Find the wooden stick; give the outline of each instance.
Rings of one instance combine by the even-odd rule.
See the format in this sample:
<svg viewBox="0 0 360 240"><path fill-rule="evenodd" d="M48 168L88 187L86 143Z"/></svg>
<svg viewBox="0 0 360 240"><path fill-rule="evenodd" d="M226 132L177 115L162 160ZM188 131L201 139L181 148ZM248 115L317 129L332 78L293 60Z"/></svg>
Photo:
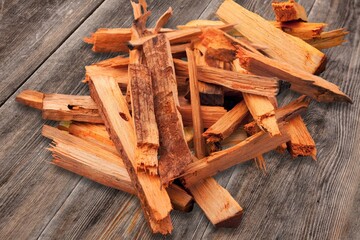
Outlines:
<svg viewBox="0 0 360 240"><path fill-rule="evenodd" d="M265 51L269 56L277 60L289 63L291 65L303 70L313 73L317 72L317 70L322 68L323 63L325 60L325 55L321 52L303 41L303 40L290 36L274 26L266 20L254 13L245 9L233 1L225 0L216 13L219 18L228 23L236 23L235 29L252 42L256 44L264 45L269 47Z"/></svg>
<svg viewBox="0 0 360 240"><path fill-rule="evenodd" d="M173 62L170 50L170 43L164 34L160 34L144 43L143 50L146 58L146 62L151 72L153 83L155 114L159 130L160 142L160 146L159 173L162 181L165 185L182 173L184 169L191 161L191 154L184 137L183 126L180 113L178 112L179 102Z"/></svg>
<svg viewBox="0 0 360 240"><path fill-rule="evenodd" d="M195 61L195 56L193 51L187 47L186 52L188 62L189 76L189 81L191 100L192 118L194 133L194 138L193 138L195 153L196 158L202 158L206 156L206 153L204 137L202 135L204 129L201 115L200 102L199 89L198 85L197 72Z"/></svg>
<svg viewBox="0 0 360 240"><path fill-rule="evenodd" d="M153 33L155 34L159 33L161 29L168 21L171 16L172 16L173 12L172 8L170 6L169 9L160 17L156 23Z"/></svg>
<svg viewBox="0 0 360 240"><path fill-rule="evenodd" d="M114 78L118 83L120 87L124 89L127 87L128 83L128 78L127 65L121 66L123 65L119 65L122 67L116 67L119 66L117 63L113 63L113 65L107 66L103 64L100 63L100 65L97 63L94 64L89 66L85 66L86 71L85 80L83 81L87 82L89 81L89 77L90 75L94 76L95 75L109 77Z"/></svg>
<svg viewBox="0 0 360 240"><path fill-rule="evenodd" d="M164 234L172 232L172 226L169 214L171 210L171 206L169 197L166 192L161 186L160 179L156 176L151 176L142 172L136 172L135 153L135 139L134 128L130 120L131 118L126 102L115 80L111 78L100 77L96 76L91 76L89 84L91 95L94 100L98 105L100 114L103 118L108 131L114 143L124 162L134 186L136 187L137 193L146 217L153 232L158 232Z"/></svg>
<svg viewBox="0 0 360 240"><path fill-rule="evenodd" d="M276 21L281 22L285 22L297 20L301 20L306 22L308 20L306 12L303 6L302 6L294 0L289 0L286 2L272 2L272 7L274 11L276 17Z"/></svg>
<svg viewBox="0 0 360 240"><path fill-rule="evenodd" d="M150 72L144 65L138 64L129 64L129 72L131 87L131 95L132 115L135 126L137 146L136 148L135 159L138 170L144 171L152 175L158 175L158 161L157 157L159 145L159 135L155 117L152 84Z"/></svg>
<svg viewBox="0 0 360 240"><path fill-rule="evenodd" d="M54 141L54 143L49 149L53 154L54 159L52 163L58 166L99 183L103 185L127 192L131 194L135 194L135 190L121 158L117 152L114 145L110 145L106 142L99 140L91 142L85 136L89 131L93 132L97 138L109 137L104 125L84 124L75 124L79 131L73 132L74 123L73 122L68 130L72 135L49 126L45 125L42 132L44 136ZM193 198L182 189L176 185L172 184L167 189L170 198L174 209L182 211L190 211L192 208ZM115 151L106 151L105 145L114 148Z"/></svg>
<svg viewBox="0 0 360 240"><path fill-rule="evenodd" d="M199 28L192 28L190 29L178 30L164 33L172 45L173 44L190 42L198 37L201 33L201 29ZM132 40L128 42L128 46L130 49L137 48L141 47L145 42L154 37L155 36L147 36L136 40ZM228 25L216 26L216 27L225 31L228 30L232 29L234 25L232 24L226 24Z"/></svg>
<svg viewBox="0 0 360 240"><path fill-rule="evenodd" d="M319 37L316 37L312 39L307 40L305 41L318 49L324 49L334 47L340 45L345 42L346 42L345 37L349 32L346 29L342 28L341 29L337 29L332 31L326 32L322 32Z"/></svg>
<svg viewBox="0 0 360 240"><path fill-rule="evenodd" d="M210 127L223 116L227 112L223 107L213 106L201 106L200 108L201 114L203 121L203 126L204 128L208 128ZM182 119L184 126L192 126L193 122L192 121L191 105L183 105L178 108L178 109L182 116Z"/></svg>
<svg viewBox="0 0 360 240"><path fill-rule="evenodd" d="M242 102L238 103L235 107L225 114L213 125L204 132L203 135L206 139L207 143L210 143L219 142L225 139L231 135L239 126L242 120L244 119L248 112L248 108L243 100Z"/></svg>
<svg viewBox="0 0 360 240"><path fill-rule="evenodd" d="M290 138L286 132L285 128L281 124L280 127L281 135L271 136L267 133L263 132L259 132L236 145L228 149L213 153L213 154L196 162L189 164L185 170L185 172L182 177L183 177L185 186L188 187L194 185L202 179L212 176L222 171L235 165L252 159L258 156L274 149L281 144L287 142Z"/></svg>
<svg viewBox="0 0 360 240"><path fill-rule="evenodd" d="M299 21L285 22L277 22L273 21L275 22L271 22L275 27L291 35L299 38L303 40L307 40L319 37L323 30L327 25L328 24L322 23L312 23Z"/></svg>
<svg viewBox="0 0 360 240"><path fill-rule="evenodd" d="M316 154L317 152L315 143L301 117L302 116L297 116L289 121L289 124L287 130L290 137L290 140L287 144L290 153L293 157L304 156L311 156L315 161L316 159Z"/></svg>
<svg viewBox="0 0 360 240"><path fill-rule="evenodd" d="M288 63L279 61L262 56L254 54L244 49L239 49L238 56L240 60L241 66L252 73L264 76L275 76L292 84L291 89L305 95L309 96L318 101L323 102L327 102L340 101L352 103L352 100L345 94L334 84L320 77L316 76L292 66Z"/></svg>
<svg viewBox="0 0 360 240"><path fill-rule="evenodd" d="M37 91L31 90L24 90L17 95L15 100L18 102L36 109L42 110L43 108L43 100L45 96L43 93Z"/></svg>
<svg viewBox="0 0 360 240"><path fill-rule="evenodd" d="M265 78L260 76L239 73L206 66L197 66L198 75L198 79L201 81L214 84L219 85L238 91L243 92L250 93L263 96L273 96L277 94L278 90L278 83L276 78L270 77ZM178 59L174 59L174 63L176 70L176 74L179 76L187 76L187 71L188 71L186 62Z"/></svg>

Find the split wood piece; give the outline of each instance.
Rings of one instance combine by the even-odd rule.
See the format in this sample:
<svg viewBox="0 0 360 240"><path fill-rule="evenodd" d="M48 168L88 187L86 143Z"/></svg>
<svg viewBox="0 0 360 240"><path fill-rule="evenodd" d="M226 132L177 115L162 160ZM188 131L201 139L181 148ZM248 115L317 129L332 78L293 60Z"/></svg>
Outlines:
<svg viewBox="0 0 360 240"><path fill-rule="evenodd" d="M46 119L58 121L75 121L97 123L102 123L103 121L98 112L97 106L92 99L88 96L62 95L64 94L45 94L37 91L31 90L26 90L17 95L16 101L37 109L42 110L42 115L43 119Z"/></svg>
<svg viewBox="0 0 360 240"><path fill-rule="evenodd" d="M45 96L45 94L37 91L31 90L24 90L17 95L15 100L18 102L36 109L42 110L43 108L43 100Z"/></svg>
<svg viewBox="0 0 360 240"><path fill-rule="evenodd" d="M164 33L170 42L171 44L175 44L182 43L190 42L198 37L201 33L202 32L200 28L190 28L192 29L177 30L169 32ZM138 48L142 46L145 42L154 37L155 36L147 36L136 40L132 40L128 42L128 47L131 49ZM227 25L217 26L216 27L225 31L232 29L235 26L232 24L225 24Z"/></svg>
<svg viewBox="0 0 360 240"><path fill-rule="evenodd" d="M290 141L287 143L290 154L294 157L303 156L311 156L315 161L316 159L316 154L317 152L315 143L308 130L301 116L297 116L289 121L288 128L287 126L287 131L290 137Z"/></svg>
<svg viewBox="0 0 360 240"><path fill-rule="evenodd" d="M208 157L202 159L196 162L189 164L185 170L185 173L182 175L185 186L189 187L199 182L200 180L214 175L237 164L253 159L258 156L274 149L281 144L290 140L285 128L281 123L279 126L281 133L281 135L271 136L267 133L261 131L232 147L228 149L213 153Z"/></svg>
<svg viewBox="0 0 360 240"><path fill-rule="evenodd" d="M337 29L332 31L326 32L322 32L319 37L318 37L311 39L305 41L318 49L324 49L334 47L340 45L345 42L346 42L345 37L349 32L346 29L342 28L341 29Z"/></svg>
<svg viewBox="0 0 360 240"><path fill-rule="evenodd" d="M215 179L211 178L206 178L189 187L189 190L193 196L196 202L201 208L204 212L207 217L215 227L235 228L238 227L241 221L243 210L241 207L225 188L224 188L217 183Z"/></svg>
<svg viewBox="0 0 360 240"><path fill-rule="evenodd" d="M211 20L195 19L197 20L192 20L188 22L184 25L179 25L178 24L177 29L183 29L196 28L200 28L218 26L225 25L225 23L221 21ZM231 36L238 37L242 37L241 33L240 35L236 30L229 30L228 32Z"/></svg>
<svg viewBox="0 0 360 240"><path fill-rule="evenodd" d="M118 62L114 62L110 65L106 66L105 64L101 64L101 61L99 65L99 63L92 64L94 65L85 66L86 71L85 78L84 82L88 82L90 77L88 76L95 76L93 75L108 77L114 78L122 89L126 88L128 84L128 73L127 66L129 65L119 65L122 67L117 67L120 66L116 63ZM111 58L107 60L111 61Z"/></svg>
<svg viewBox="0 0 360 240"><path fill-rule="evenodd" d="M243 101L239 103L233 108L225 114L213 125L204 132L203 135L206 139L207 143L210 143L219 142L225 139L231 135L239 126L242 120L244 119L248 112L248 109L244 101Z"/></svg>
<svg viewBox="0 0 360 240"><path fill-rule="evenodd" d="M310 99L305 96L301 96L288 104L288 105L282 107L275 110L275 116L278 122L288 122L292 119L298 116L306 110L310 102ZM255 134L261 131L261 130L258 126L255 121L249 123L244 125L244 129L250 136Z"/></svg>
<svg viewBox="0 0 360 240"><path fill-rule="evenodd" d="M182 119L178 110L179 102L174 68L173 61L170 50L170 43L164 34L160 34L144 43L143 49L147 65L150 70L153 83L153 88L155 112L156 119L159 131L160 143L159 173L162 183L166 185L172 180L181 174L186 166L191 162L191 154L185 139L184 136Z"/></svg>
<svg viewBox="0 0 360 240"><path fill-rule="evenodd" d="M241 92L250 93L263 96L275 96L278 91L278 82L277 78L269 77L264 77L255 75L245 74L235 72L206 66L197 66L198 78L201 81L218 85ZM187 62L178 59L174 59L174 63L176 70L176 74L179 76L188 76Z"/></svg>
<svg viewBox="0 0 360 240"><path fill-rule="evenodd" d="M80 121L82 120L89 123L104 123L98 112L98 108L97 106L90 96L77 96L82 98L80 106L75 100L74 95L51 94L54 96L51 98L52 106L57 106L57 108L53 107L51 110L53 114L48 114L43 115L44 119L59 121L69 121L69 119L75 121ZM16 101L35 108L47 111L43 107L43 98L46 98L47 94L31 90L25 90L16 97ZM208 128L227 112L223 107L201 106L201 113L204 123L204 128ZM182 117L184 126L192 126L191 105L183 101L178 109ZM65 105L68 107L65 115L63 109ZM62 99L69 99L64 104Z"/></svg>
<svg viewBox="0 0 360 240"><path fill-rule="evenodd" d="M172 8L170 6L169 9L160 17L156 23L153 33L155 34L159 33L161 29L168 21L171 16L172 16L173 12Z"/></svg>
<svg viewBox="0 0 360 240"><path fill-rule="evenodd" d="M307 15L305 8L294 0L289 0L286 2L281 2L273 1L272 3L272 7L276 17L276 21L281 22L285 22L297 20L301 20L306 22L308 20Z"/></svg>
<svg viewBox="0 0 360 240"><path fill-rule="evenodd" d="M269 133L272 136L278 135L281 133L280 132L275 115L275 109L267 97L255 95L251 94L243 93L244 100L246 104L246 105L258 126L264 131Z"/></svg>
<svg viewBox="0 0 360 240"><path fill-rule="evenodd" d="M131 39L131 35L132 33L131 28L100 28L94 33L89 37L84 38L84 43L93 44L92 51L97 52L128 52L128 48L127 44ZM161 29L160 32L170 32L175 30L169 29Z"/></svg>
<svg viewBox="0 0 360 240"><path fill-rule="evenodd" d="M157 157L159 145L159 135L155 117L152 85L150 71L144 65L138 64L129 64L129 73L131 85L131 93L132 115L134 122L136 134L136 140L137 144L135 156L135 160L137 165L137 169L144 171L152 175L158 175L158 161Z"/></svg>
<svg viewBox="0 0 360 240"><path fill-rule="evenodd" d="M204 158L206 155L206 151L204 138L202 135L204 129L203 122L201 114L201 110L198 81L197 76L197 71L194 52L190 48L186 48L186 53L188 62L189 76L189 81L191 100L192 118L194 133L193 141L194 145L195 155L198 158Z"/></svg>
<svg viewBox="0 0 360 240"><path fill-rule="evenodd" d="M89 84L91 95L94 100L98 105L100 114L103 118L109 134L122 158L127 169L132 182L136 189L138 198L139 198L146 217L153 232L158 232L166 235L172 231L172 226L169 214L171 210L171 205L169 197L164 188L161 188L160 178L156 176L151 176L143 172L136 172L135 151L135 138L134 127L132 123L130 114L125 100L115 80L110 78L95 76L90 76L90 80Z"/></svg>
<svg viewBox="0 0 360 240"><path fill-rule="evenodd" d="M210 127L223 116L227 112L223 107L215 106L201 106L200 108L201 114L203 121L203 126L204 128L208 128ZM191 106L189 105L183 105L178 108L178 109L181 114L184 126L192 126L193 122L192 121Z"/></svg>
<svg viewBox="0 0 360 240"><path fill-rule="evenodd" d="M288 63L291 65L306 71L312 73L322 70L325 59L325 55L317 49L306 43L302 40L289 35L278 29L269 22L253 12L249 11L233 1L229 0L225 0L216 13L219 18L228 23L233 23L238 24L234 28L253 43L268 46L264 51L271 57L277 60Z"/></svg>
<svg viewBox="0 0 360 240"><path fill-rule="evenodd" d="M198 81L198 85L201 105L212 106L223 106L224 102L224 92L223 87L213 84L206 83ZM209 64L206 62L204 53L199 49L199 44L195 44L194 49L195 61L196 65L203 65L205 66ZM190 93L189 90L185 96L186 99L191 100L190 97ZM219 67L220 64L216 64L216 66L211 66L214 67Z"/></svg>
<svg viewBox="0 0 360 240"><path fill-rule="evenodd" d="M92 66L106 67L119 68L127 68L127 67L129 63L129 59L128 57L120 56L115 56L117 57L109 58L108 59L98 62L97 62L91 65Z"/></svg>
<svg viewBox="0 0 360 240"><path fill-rule="evenodd" d="M98 140L93 142L89 142L87 136L84 140L85 133L96 130L97 135L103 137L109 137L104 125L84 124L76 124L78 128L82 125L81 130L75 132L71 135L65 132L49 126L45 125L42 132L44 136L54 141L49 149L53 154L54 159L52 163L67 170L92 180L106 186L114 188L131 194L135 194L135 190L121 158L116 151L107 151L104 147L105 144L115 149L114 145L110 145L106 142L101 142L102 140ZM177 185L172 184L167 189L172 204L174 209L182 211L191 211L193 204L193 198ZM74 122L68 130L73 131ZM98 133L99 129L106 131ZM80 132L86 129L86 132ZM91 125L95 126L93 129Z"/></svg>
<svg viewBox="0 0 360 240"><path fill-rule="evenodd" d="M291 89L300 93L311 97L320 102L328 102L339 101L352 103L352 100L345 94L334 84L318 76L313 75L307 72L294 67L288 63L279 61L262 56L254 54L244 49L238 49L238 56L240 60L241 66L252 73L264 76L274 76L291 83Z"/></svg>
<svg viewBox="0 0 360 240"><path fill-rule="evenodd" d="M271 22L274 26L291 35L299 38L303 40L309 40L320 36L327 24L323 23L313 23L297 21L287 22L277 22L273 21L275 22Z"/></svg>
<svg viewBox="0 0 360 240"><path fill-rule="evenodd" d="M239 127L228 137L221 142L221 146L224 150L225 149L229 148L243 141L248 137L247 133L244 129L243 127Z"/></svg>

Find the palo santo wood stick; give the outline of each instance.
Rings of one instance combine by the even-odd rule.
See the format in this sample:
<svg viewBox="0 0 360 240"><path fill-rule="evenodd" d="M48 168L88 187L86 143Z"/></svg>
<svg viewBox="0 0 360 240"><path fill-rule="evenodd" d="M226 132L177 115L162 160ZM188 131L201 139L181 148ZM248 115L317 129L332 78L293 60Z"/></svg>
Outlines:
<svg viewBox="0 0 360 240"><path fill-rule="evenodd" d="M100 62L100 64L98 63L92 64L94 65L85 66L86 72L85 78L85 82L89 82L89 76L91 75L95 75L109 77L114 78L118 83L121 88L126 88L128 83L127 66L128 65L124 65L124 67L116 67L119 66L116 62L106 66L105 64Z"/></svg>
<svg viewBox="0 0 360 240"><path fill-rule="evenodd" d="M186 52L188 62L189 76L189 81L191 100L192 118L194 133L193 141L194 145L195 155L198 158L202 158L206 156L206 152L205 143L204 139L202 135L204 129L201 115L200 102L199 89L197 75L197 71L195 61L195 56L193 51L187 47Z"/></svg>
<svg viewBox="0 0 360 240"><path fill-rule="evenodd" d="M323 30L327 25L328 24L322 23L313 23L297 21L289 22L277 22L273 21L275 22L271 22L274 26L291 35L299 38L303 40L307 40L319 37Z"/></svg>
<svg viewBox="0 0 360 240"><path fill-rule="evenodd" d="M343 28L339 29L338 29L327 32L322 32L319 37L316 37L312 39L307 40L305 41L318 49L324 49L334 47L340 45L345 42L346 42L345 37L349 32L348 32Z"/></svg>
<svg viewBox="0 0 360 240"><path fill-rule="evenodd" d="M31 90L24 90L17 95L15 100L18 102L36 109L42 110L43 108L43 100L45 96L43 93L37 91Z"/></svg>
<svg viewBox="0 0 360 240"><path fill-rule="evenodd" d="M98 112L97 106L90 96L81 96L82 99L81 104L71 99L74 99L74 95L51 94L54 96L51 98L52 104L52 114L45 114L44 119L59 121L67 121L71 120L76 121L81 121L83 118L85 122L92 123L104 123ZM42 103L41 95L45 99L47 94L31 90L26 90L17 95L16 101L35 108L43 110ZM214 124L217 120L227 112L223 107L209 106L201 106L201 113L204 123L204 128L207 128ZM191 106L187 103L183 101L178 109L182 117L183 122L185 126L192 126ZM66 114L63 113L64 106L69 106L66 110ZM67 99L70 101L63 102L63 99ZM53 107L57 105L57 108Z"/></svg>
<svg viewBox="0 0 360 240"><path fill-rule="evenodd" d="M239 126L242 120L244 119L248 112L248 109L244 101L242 101L224 115L213 125L204 132L203 135L206 139L207 143L215 142L219 142L225 139L233 133Z"/></svg>
<svg viewBox="0 0 360 240"><path fill-rule="evenodd" d="M213 153L208 157L202 159L196 162L189 164L185 170L185 172L182 176L186 187L192 186L198 182L202 179L215 175L219 172L231 167L237 164L250 160L258 156L274 149L281 144L286 142L290 139L286 132L285 128L281 125L279 125L281 133L280 135L272 136L272 137L267 133L263 132L259 132L236 145L228 149Z"/></svg>
<svg viewBox="0 0 360 240"><path fill-rule="evenodd" d="M201 29L197 28L192 28L190 29L178 30L164 33L171 44L183 43L190 42L198 37L201 33ZM137 40L132 40L128 42L128 47L132 49L141 47L145 42L154 37L152 36L147 36L141 38ZM225 31L232 29L234 25L230 24L226 24L228 25L216 26L216 27Z"/></svg>
<svg viewBox="0 0 360 240"><path fill-rule="evenodd" d="M114 143L124 162L130 177L137 191L137 195L139 198L146 217L153 232L158 232L166 235L172 231L172 226L169 214L171 210L171 205L169 197L163 187L162 189L159 177L155 176L151 176L142 172L136 172L135 153L135 139L134 128L130 120L131 118L126 102L115 80L111 78L100 77L96 76L90 76L90 80L89 84L91 95L100 108L100 114L103 118L108 131Z"/></svg>
<svg viewBox="0 0 360 240"><path fill-rule="evenodd" d="M255 94L263 96L273 96L277 94L278 90L278 83L276 78L269 77L265 78L260 76L239 73L206 66L197 66L198 78L201 81L214 84L219 85L238 91ZM174 59L174 63L176 70L176 74L179 76L188 76L187 62L178 59Z"/></svg>
<svg viewBox="0 0 360 240"><path fill-rule="evenodd" d="M169 9L160 17L156 23L155 27L153 33L154 31L154 35L155 34L159 33L161 29L168 21L171 16L172 16L173 12L172 8L170 6Z"/></svg>
<svg viewBox="0 0 360 240"><path fill-rule="evenodd" d="M274 11L276 17L276 21L281 22L285 22L297 20L301 20L306 22L308 20L306 12L303 6L302 6L294 0L289 0L286 2L281 2L273 1L272 3L272 7Z"/></svg>
<svg viewBox="0 0 360 240"><path fill-rule="evenodd" d="M158 175L158 161L157 156L159 145L159 135L155 117L153 96L152 83L150 72L144 65L138 64L129 64L129 72L131 87L131 93L132 115L135 126L137 146L136 148L135 159L138 170L142 170L152 175Z"/></svg>
<svg viewBox="0 0 360 240"><path fill-rule="evenodd" d="M238 49L238 56L240 60L241 66L252 73L264 76L275 76L290 83L291 83L291 89L300 93L311 97L320 102L327 102L340 101L352 103L352 100L345 94L334 84L324 79L294 67L288 63L279 61L255 54L243 49Z"/></svg>
<svg viewBox="0 0 360 240"><path fill-rule="evenodd" d="M173 179L182 173L185 166L191 162L191 154L184 137L182 120L177 108L179 104L173 61L170 50L170 43L164 34L160 34L155 37L145 42L143 48L147 65L151 71L153 83L155 114L158 126L160 139L160 146L159 173L162 183L166 185Z"/></svg>
<svg viewBox="0 0 360 240"><path fill-rule="evenodd" d="M253 43L268 46L264 51L271 57L277 60L289 63L291 65L306 71L313 73L317 72L317 70L322 68L322 65L325 60L325 55L315 48L306 43L302 40L291 36L278 29L266 20L254 13L247 10L236 3L234 1L226 0L221 5L216 13L219 18L228 23L233 23L238 24L234 28Z"/></svg>
<svg viewBox="0 0 360 240"><path fill-rule="evenodd" d="M103 185L127 192L131 194L135 194L135 190L121 158L117 152L114 145L110 145L106 142L101 142L101 138L109 137L104 125L85 124L83 123L77 124L78 131L74 132L72 128L75 123L71 123L69 130L73 135L49 126L45 125L43 129L43 135L48 138L53 140L54 144L49 149L53 154L54 159L52 163L67 170L90 179ZM167 189L172 204L175 210L188 211L192 209L193 198L182 189L176 185L172 184ZM91 142L84 136L91 130L99 140ZM105 145L112 147L115 151L107 151L104 147ZM89 130L85 132L80 132L85 129Z"/></svg>
<svg viewBox="0 0 360 240"><path fill-rule="evenodd" d="M290 153L293 157L304 156L311 156L315 161L316 159L316 154L317 152L315 143L308 130L301 116L297 116L289 121L288 127L287 130L290 137L290 140L287 144Z"/></svg>

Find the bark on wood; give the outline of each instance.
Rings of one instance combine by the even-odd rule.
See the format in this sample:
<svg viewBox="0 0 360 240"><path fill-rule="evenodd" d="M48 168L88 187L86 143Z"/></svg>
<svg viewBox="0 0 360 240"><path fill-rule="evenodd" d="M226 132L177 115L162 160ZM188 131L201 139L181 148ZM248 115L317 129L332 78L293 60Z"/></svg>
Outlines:
<svg viewBox="0 0 360 240"><path fill-rule="evenodd" d="M158 126L160 139L160 146L159 173L162 181L165 185L182 173L186 165L191 162L191 154L184 137L182 120L177 108L179 106L179 102L173 62L170 50L170 43L164 34L160 34L144 43L143 49L145 56L147 65L151 71L151 75L153 83L155 114Z"/></svg>
<svg viewBox="0 0 360 240"><path fill-rule="evenodd" d="M210 143L219 142L225 139L231 135L239 126L242 120L244 119L248 112L248 108L243 100L242 102L238 103L235 107L222 116L218 121L204 132L203 135L206 139L207 143Z"/></svg>
<svg viewBox="0 0 360 240"><path fill-rule="evenodd" d="M169 214L171 210L170 200L164 188L161 188L160 179L156 176L151 176L142 172L136 172L135 153L135 139L134 128L130 120L131 118L126 102L114 79L95 76L91 76L89 84L91 95L100 108L100 114L103 118L108 131L114 143L124 162L130 177L135 187L143 209L152 230L166 235L172 231L172 226Z"/></svg>
<svg viewBox="0 0 360 240"><path fill-rule="evenodd" d="M195 155L198 158L202 158L206 156L206 152L204 136L203 138L202 134L204 129L203 122L201 114L201 110L198 81L197 76L197 71L194 52L187 47L186 52L188 62L189 76L189 81L191 100L192 118L194 133L193 141L194 145Z"/></svg>
<svg viewBox="0 0 360 240"><path fill-rule="evenodd" d="M269 46L264 51L271 57L277 60L286 62L293 66L312 73L315 73L322 65L325 60L325 55L315 48L304 42L303 40L290 36L274 26L270 23L258 15L245 9L235 2L227 0L221 4L220 8L216 12L217 16L224 21L230 23L238 23L234 28L253 43Z"/></svg>
<svg viewBox="0 0 360 240"><path fill-rule="evenodd" d="M239 49L238 56L240 60L241 66L252 73L264 76L275 76L290 83L291 83L291 89L300 93L311 97L320 102L327 102L340 101L352 103L351 99L345 94L334 84L320 77L311 74L289 64L291 62L282 62L252 53L243 49Z"/></svg>
<svg viewBox="0 0 360 240"><path fill-rule="evenodd" d="M131 87L131 95L132 115L134 122L136 134L136 140L137 144L135 156L135 160L137 165L137 169L144 171L152 175L158 175L158 161L157 156L159 145L159 135L155 117L152 83L150 72L144 65L138 64L129 64L129 72Z"/></svg>
<svg viewBox="0 0 360 240"><path fill-rule="evenodd" d="M106 142L102 142L100 139L92 142L88 141L86 134L90 131L94 131L95 134L104 138L109 136L104 125L97 126L93 124L78 124L77 127L82 126L81 130L75 132L71 129L74 123L70 125L69 131L72 135L49 126L45 125L43 128L43 135L48 138L54 141L49 149L53 155L52 163L58 166L99 183L103 185L127 192L131 194L136 194L135 189L133 186L122 159L116 151L114 145L110 145ZM193 198L177 185L172 184L167 189L172 204L174 209L182 211L191 211L193 203ZM115 151L106 151L105 145L112 147Z"/></svg>
<svg viewBox="0 0 360 240"><path fill-rule="evenodd" d="M306 11L305 10L303 6L302 6L294 0L289 0L286 2L272 2L272 7L275 14L276 20L276 21L281 22L285 22L297 20L301 20L306 22L308 20Z"/></svg>

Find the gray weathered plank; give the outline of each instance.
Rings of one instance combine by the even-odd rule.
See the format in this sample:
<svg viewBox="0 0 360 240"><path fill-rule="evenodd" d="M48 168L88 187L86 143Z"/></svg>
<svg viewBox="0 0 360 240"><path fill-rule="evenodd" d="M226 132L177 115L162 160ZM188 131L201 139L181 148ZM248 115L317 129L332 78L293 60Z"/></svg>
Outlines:
<svg viewBox="0 0 360 240"><path fill-rule="evenodd" d="M0 8L0 34L1 38L0 45L0 107L8 97L36 70L81 23L85 19L105 0L77 1L72 1L68 0L62 1L48 1L34 0L30 1L22 0L15 0L11 1L2 1Z"/></svg>

